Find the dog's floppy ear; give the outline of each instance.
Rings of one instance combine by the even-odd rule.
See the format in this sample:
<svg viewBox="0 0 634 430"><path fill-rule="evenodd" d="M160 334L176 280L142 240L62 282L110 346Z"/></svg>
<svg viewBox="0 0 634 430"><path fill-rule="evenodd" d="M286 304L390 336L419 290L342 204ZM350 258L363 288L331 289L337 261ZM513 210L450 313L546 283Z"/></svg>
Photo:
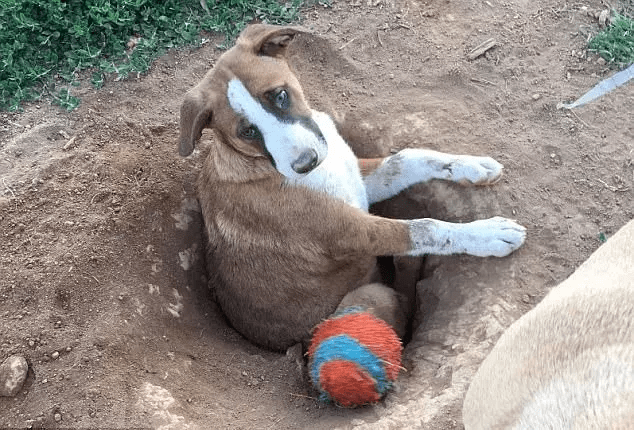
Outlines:
<svg viewBox="0 0 634 430"><path fill-rule="evenodd" d="M193 152L195 144L199 139L204 128L211 122L212 116L212 107L211 102L199 88L194 88L187 93L180 111L180 131L179 152L181 156L188 156Z"/></svg>
<svg viewBox="0 0 634 430"><path fill-rule="evenodd" d="M252 24L246 28L240 37L241 41L252 44L255 55L264 55L274 57L285 57L287 49L289 45L297 34L306 32L298 27L284 27L261 24Z"/></svg>

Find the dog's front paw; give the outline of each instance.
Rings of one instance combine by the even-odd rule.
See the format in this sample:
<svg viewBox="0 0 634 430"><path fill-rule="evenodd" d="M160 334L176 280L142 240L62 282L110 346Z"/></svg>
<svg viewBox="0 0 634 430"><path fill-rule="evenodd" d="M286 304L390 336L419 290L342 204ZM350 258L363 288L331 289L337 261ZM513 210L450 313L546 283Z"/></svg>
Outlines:
<svg viewBox="0 0 634 430"><path fill-rule="evenodd" d="M508 255L518 248L524 243L526 236L526 228L509 219L501 217L494 217L489 219L475 221L465 225L468 229L466 248L468 254L476 256L485 257L491 256L502 257Z"/></svg>
<svg viewBox="0 0 634 430"><path fill-rule="evenodd" d="M451 172L452 179L456 182L465 182L478 185L486 185L495 183L501 178L504 166L492 158L488 157L466 156L461 156L447 167Z"/></svg>

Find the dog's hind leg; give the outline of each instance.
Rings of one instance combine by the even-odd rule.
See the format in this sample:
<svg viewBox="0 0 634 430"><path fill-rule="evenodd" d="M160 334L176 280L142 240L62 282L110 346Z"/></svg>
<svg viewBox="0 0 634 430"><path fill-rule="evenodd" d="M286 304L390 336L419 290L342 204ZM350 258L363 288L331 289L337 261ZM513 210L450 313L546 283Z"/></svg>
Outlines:
<svg viewBox="0 0 634 430"><path fill-rule="evenodd" d="M486 185L494 183L501 177L503 168L500 163L489 157L447 154L429 150L412 148L403 150L394 155L381 159L364 159L358 160L366 188L368 200L370 204L378 202L392 197L416 183L426 182L435 179L440 179L460 183L469 183L479 185Z"/></svg>
<svg viewBox="0 0 634 430"><path fill-rule="evenodd" d="M342 311L347 308L354 307L359 307L372 314L390 325L401 339L405 336L409 318L409 306L408 299L391 288L379 283L373 283L364 285L348 293L341 301L335 313Z"/></svg>

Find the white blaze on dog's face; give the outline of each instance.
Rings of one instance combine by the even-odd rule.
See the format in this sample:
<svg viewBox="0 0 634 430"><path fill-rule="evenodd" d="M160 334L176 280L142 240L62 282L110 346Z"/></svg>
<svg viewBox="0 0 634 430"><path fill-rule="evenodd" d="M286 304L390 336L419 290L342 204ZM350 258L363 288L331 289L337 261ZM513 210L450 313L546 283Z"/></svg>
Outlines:
<svg viewBox="0 0 634 430"><path fill-rule="evenodd" d="M234 78L227 84L227 98L230 106L239 118L236 134L238 138L257 142L270 159L273 165L281 174L291 179L299 177L309 173L323 161L327 154L327 146L326 141L319 127L313 119L309 109L308 114L300 115L294 112L293 105L295 101L293 91L288 87L284 86L276 87L266 91L259 97L254 97L238 78Z"/></svg>

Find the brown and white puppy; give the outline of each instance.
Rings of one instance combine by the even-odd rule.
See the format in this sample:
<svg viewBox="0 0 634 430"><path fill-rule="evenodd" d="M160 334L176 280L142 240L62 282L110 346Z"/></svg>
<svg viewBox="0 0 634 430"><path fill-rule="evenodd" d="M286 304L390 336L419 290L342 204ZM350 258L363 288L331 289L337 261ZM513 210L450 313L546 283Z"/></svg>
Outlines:
<svg viewBox="0 0 634 430"><path fill-rule="evenodd" d="M510 220L499 217L465 224L455 224L429 219L395 220L369 215L369 204L391 197L418 182L438 179L479 184L494 183L502 173L502 165L488 157L457 156L419 149L407 149L385 159L358 160L337 131L335 124L328 115L310 109L297 79L286 61L287 48L299 29L252 24L241 34L234 47L222 55L214 67L187 95L181 109L180 155L189 156L204 127L212 128L216 133L198 182L199 197L208 238L207 265L219 304L233 326L253 342L274 349L283 349L308 338L313 327L333 312L346 295L369 282L378 256L466 253L479 256L505 256L522 245L526 230ZM381 302L394 293L385 286L374 300L371 296L382 288L374 286L356 295L368 303ZM388 300L396 314L397 300Z"/></svg>
<svg viewBox="0 0 634 430"><path fill-rule="evenodd" d="M463 418L466 430L528 429L634 429L634 221L630 221L601 247L566 280L553 289L537 306L509 327L480 367L471 384L464 401Z"/></svg>

